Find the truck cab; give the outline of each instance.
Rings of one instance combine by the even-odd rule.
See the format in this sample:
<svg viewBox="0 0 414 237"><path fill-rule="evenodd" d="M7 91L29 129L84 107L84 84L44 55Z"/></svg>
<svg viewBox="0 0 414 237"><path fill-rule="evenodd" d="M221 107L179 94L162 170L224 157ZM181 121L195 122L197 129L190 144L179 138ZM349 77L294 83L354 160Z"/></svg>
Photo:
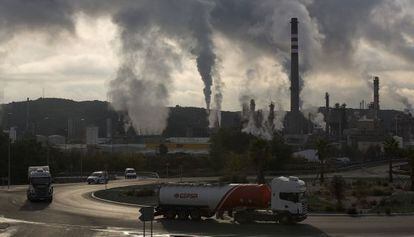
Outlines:
<svg viewBox="0 0 414 237"><path fill-rule="evenodd" d="M282 177L274 178L271 183L271 209L274 213L278 215L278 219L282 222L299 222L306 219L307 211L307 204L305 192L306 192L306 187L305 182L296 177Z"/></svg>
<svg viewBox="0 0 414 237"><path fill-rule="evenodd" d="M40 200L44 200L50 202L53 200L53 193L52 178L48 166L33 166L28 168L28 178L29 186L27 192L27 199L30 201Z"/></svg>

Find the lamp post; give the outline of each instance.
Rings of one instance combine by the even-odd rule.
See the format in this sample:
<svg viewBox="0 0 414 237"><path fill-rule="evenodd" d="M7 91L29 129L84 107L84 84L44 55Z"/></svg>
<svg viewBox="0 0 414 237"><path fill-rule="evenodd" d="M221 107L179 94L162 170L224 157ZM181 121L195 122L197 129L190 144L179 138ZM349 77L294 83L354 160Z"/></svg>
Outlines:
<svg viewBox="0 0 414 237"><path fill-rule="evenodd" d="M85 138L86 143L85 141L85 149L83 152L81 147L80 158L80 179L82 183L83 181L83 156L85 152L86 154L87 150L87 142ZM84 123L85 119L83 118L81 118L80 120L81 122L81 126L83 130L84 127ZM85 132L85 136L86 134L86 128L84 130Z"/></svg>
<svg viewBox="0 0 414 237"><path fill-rule="evenodd" d="M10 133L10 129L8 135L9 135L8 140L8 190L10 189L11 179L11 144Z"/></svg>
<svg viewBox="0 0 414 237"><path fill-rule="evenodd" d="M47 164L49 167L50 163L50 146L49 139L47 136L46 144L47 152L46 156L47 160ZM44 117L44 119L46 122L47 123L48 123L49 117Z"/></svg>
<svg viewBox="0 0 414 237"><path fill-rule="evenodd" d="M7 116L8 122L7 120L9 129L8 132L8 190L10 189L11 179L11 139L10 135L11 129L10 122L10 118L12 115L12 113L8 113L8 118Z"/></svg>

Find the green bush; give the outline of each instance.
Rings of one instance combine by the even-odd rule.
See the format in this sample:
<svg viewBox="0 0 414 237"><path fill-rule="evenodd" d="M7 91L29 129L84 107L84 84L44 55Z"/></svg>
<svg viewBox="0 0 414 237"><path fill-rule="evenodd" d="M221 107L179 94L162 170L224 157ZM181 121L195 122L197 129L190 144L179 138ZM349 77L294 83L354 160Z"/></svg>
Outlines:
<svg viewBox="0 0 414 237"><path fill-rule="evenodd" d="M219 178L219 182L226 183L248 183L247 177L244 175L226 175L228 176L223 176Z"/></svg>
<svg viewBox="0 0 414 237"><path fill-rule="evenodd" d="M386 216L387 215L391 215L391 209L390 208L386 208L385 211Z"/></svg>
<svg viewBox="0 0 414 237"><path fill-rule="evenodd" d="M347 210L347 214L352 215L357 215L358 214L358 210L354 207L349 208Z"/></svg>
<svg viewBox="0 0 414 237"><path fill-rule="evenodd" d="M128 190L124 192L125 197L126 196L135 197L144 197L153 196L155 195L155 191L153 189L143 188L145 189L132 190Z"/></svg>
<svg viewBox="0 0 414 237"><path fill-rule="evenodd" d="M372 189L371 194L373 196L388 196L392 194L390 190L386 190L377 188L373 188L375 189Z"/></svg>
<svg viewBox="0 0 414 237"><path fill-rule="evenodd" d="M329 205L330 206L326 206L325 209L326 212L334 212L335 210L335 208L333 206Z"/></svg>

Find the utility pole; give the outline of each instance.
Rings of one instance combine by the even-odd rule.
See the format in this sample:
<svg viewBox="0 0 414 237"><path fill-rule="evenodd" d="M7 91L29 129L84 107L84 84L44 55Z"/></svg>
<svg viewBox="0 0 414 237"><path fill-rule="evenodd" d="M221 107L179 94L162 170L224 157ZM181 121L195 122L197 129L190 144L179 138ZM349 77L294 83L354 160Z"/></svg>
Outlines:
<svg viewBox="0 0 414 237"><path fill-rule="evenodd" d="M10 130L9 130L8 147L8 190L10 189L11 179L11 143L10 134Z"/></svg>

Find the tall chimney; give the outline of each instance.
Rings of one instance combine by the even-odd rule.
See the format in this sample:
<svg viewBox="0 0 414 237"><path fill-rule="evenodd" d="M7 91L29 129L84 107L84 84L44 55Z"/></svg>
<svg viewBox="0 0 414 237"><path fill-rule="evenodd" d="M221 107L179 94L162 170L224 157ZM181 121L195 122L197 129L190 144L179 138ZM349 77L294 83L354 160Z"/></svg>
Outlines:
<svg viewBox="0 0 414 237"><path fill-rule="evenodd" d="M374 88L374 108L377 112L380 108L379 103L379 77L375 76L377 77L374 77L374 82L373 80Z"/></svg>
<svg viewBox="0 0 414 237"><path fill-rule="evenodd" d="M330 96L328 92L326 92L325 95L325 107L326 105L325 110L325 131L328 136L329 136L329 125L330 109Z"/></svg>
<svg viewBox="0 0 414 237"><path fill-rule="evenodd" d="M298 45L298 22L297 18L291 18L291 70L290 74L291 88L291 112L299 112L299 66Z"/></svg>

